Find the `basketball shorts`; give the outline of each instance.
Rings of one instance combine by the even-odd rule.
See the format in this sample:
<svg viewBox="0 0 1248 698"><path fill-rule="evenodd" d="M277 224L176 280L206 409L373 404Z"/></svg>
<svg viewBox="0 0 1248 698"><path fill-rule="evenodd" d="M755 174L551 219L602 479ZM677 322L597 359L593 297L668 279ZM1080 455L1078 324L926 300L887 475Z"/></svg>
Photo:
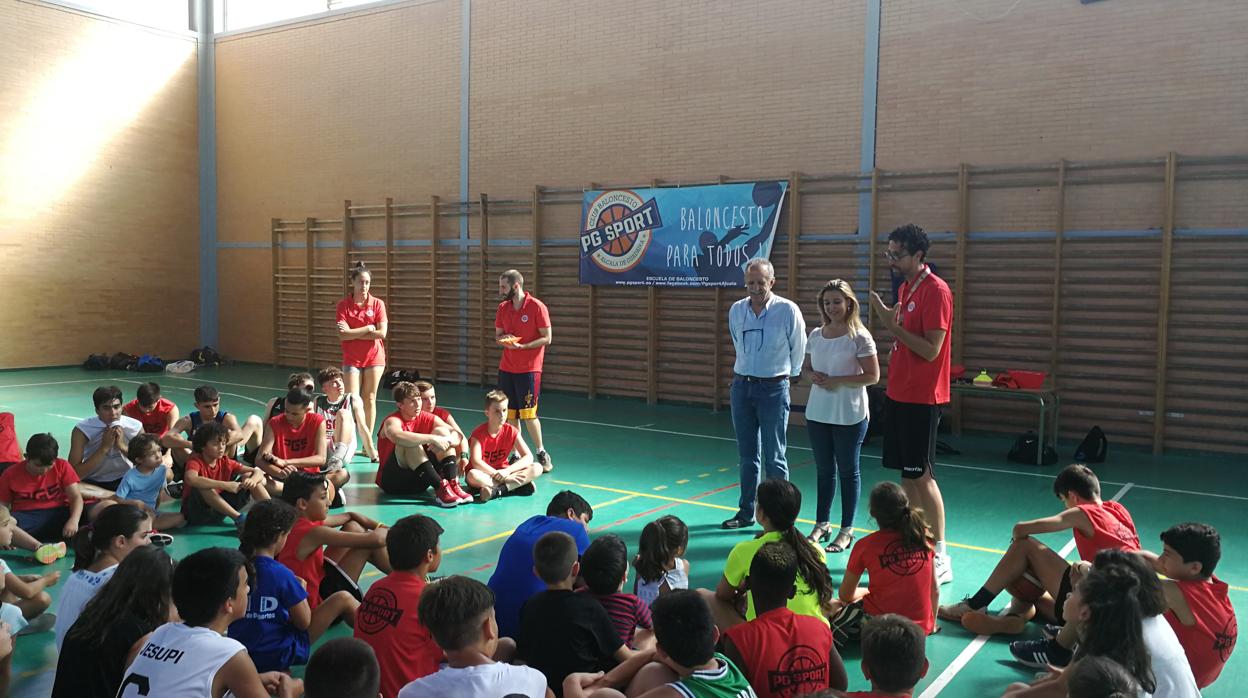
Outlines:
<svg viewBox="0 0 1248 698"><path fill-rule="evenodd" d="M188 525L208 525L221 523L224 518L224 514L219 513L210 506L199 491L193 488L188 488L181 506L181 512L184 516ZM222 498L236 510L240 510L251 500L251 493L245 490L240 490L237 494L223 491L219 492Z"/></svg>
<svg viewBox="0 0 1248 698"><path fill-rule="evenodd" d="M935 477L934 469L937 432L942 406L898 402L886 397L884 405L883 446L883 467L891 469L900 470L904 479L917 479L928 473Z"/></svg>
<svg viewBox="0 0 1248 698"><path fill-rule="evenodd" d="M541 372L513 373L500 370L498 377L499 387L508 398L508 418L526 420L536 418L540 391Z"/></svg>

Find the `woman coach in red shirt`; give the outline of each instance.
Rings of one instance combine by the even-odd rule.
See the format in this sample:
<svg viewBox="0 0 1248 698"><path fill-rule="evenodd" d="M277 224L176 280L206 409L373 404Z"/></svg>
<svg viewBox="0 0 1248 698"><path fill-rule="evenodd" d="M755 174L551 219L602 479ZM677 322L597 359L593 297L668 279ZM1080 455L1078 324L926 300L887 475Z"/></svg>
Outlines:
<svg viewBox="0 0 1248 698"><path fill-rule="evenodd" d="M363 262L357 261L351 272L352 294L338 302L336 315L338 336L341 341L343 353L343 370L347 391L362 398L367 431L363 438L372 441L374 432L376 411L376 393L386 365L385 339L389 328L385 303L370 294L371 274Z"/></svg>

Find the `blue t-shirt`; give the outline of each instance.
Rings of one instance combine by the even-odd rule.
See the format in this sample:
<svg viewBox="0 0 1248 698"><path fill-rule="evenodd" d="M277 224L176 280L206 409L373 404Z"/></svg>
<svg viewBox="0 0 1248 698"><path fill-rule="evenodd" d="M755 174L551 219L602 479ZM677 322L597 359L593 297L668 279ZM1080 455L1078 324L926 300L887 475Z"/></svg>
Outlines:
<svg viewBox="0 0 1248 698"><path fill-rule="evenodd" d="M521 608L530 597L546 589L546 585L533 572L533 546L544 534L554 531L562 531L572 536L576 543L579 555L589 546L589 537L585 526L578 520L540 515L530 518L517 527L503 546L496 569L487 584L495 593L495 608L500 637L517 637L519 632Z"/></svg>
<svg viewBox="0 0 1248 698"><path fill-rule="evenodd" d="M167 466L160 465L147 475L142 474L137 468L132 468L126 472L116 492L118 498L142 501L154 510L157 506L159 493L166 483L166 474Z"/></svg>
<svg viewBox="0 0 1248 698"><path fill-rule="evenodd" d="M293 573L282 564L267 556L256 556L253 561L256 576L251 584L246 615L228 626L228 636L244 645L259 672L283 671L296 664L306 664L309 654L309 637L307 632L291 626L289 609L307 599L307 594Z"/></svg>

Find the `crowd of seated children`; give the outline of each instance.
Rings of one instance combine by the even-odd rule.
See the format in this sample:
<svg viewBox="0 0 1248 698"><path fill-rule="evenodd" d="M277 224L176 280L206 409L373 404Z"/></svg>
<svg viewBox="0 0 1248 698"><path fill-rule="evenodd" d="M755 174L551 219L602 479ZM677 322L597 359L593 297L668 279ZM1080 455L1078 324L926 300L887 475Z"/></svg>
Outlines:
<svg viewBox="0 0 1248 698"><path fill-rule="evenodd" d="M354 636L371 646L381 668L381 691L383 698L395 698L404 685L416 679L436 672L442 659L441 651L418 613L418 608L430 574L437 571L441 561L440 537L444 530L434 519L421 515L409 515L400 519L387 531L386 547L392 571L370 587L360 607L354 629Z"/></svg>

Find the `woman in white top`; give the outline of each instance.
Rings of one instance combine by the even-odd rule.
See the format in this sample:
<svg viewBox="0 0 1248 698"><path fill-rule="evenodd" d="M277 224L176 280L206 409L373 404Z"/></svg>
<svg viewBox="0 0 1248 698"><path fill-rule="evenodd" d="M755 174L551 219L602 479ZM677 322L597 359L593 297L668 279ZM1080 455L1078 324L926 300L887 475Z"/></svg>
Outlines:
<svg viewBox="0 0 1248 698"><path fill-rule="evenodd" d="M819 291L817 298L823 324L811 333L807 345L807 355L803 371L812 384L805 412L808 433L817 466L817 490L816 525L809 538L816 545L832 535L830 513L839 478L841 489L841 510L840 529L825 550L837 553L847 550L853 540L853 524L861 488L859 465L860 450L867 430L869 416L866 386L875 384L879 378L879 365L874 340L859 318L859 303L849 283L841 279L832 279Z"/></svg>

